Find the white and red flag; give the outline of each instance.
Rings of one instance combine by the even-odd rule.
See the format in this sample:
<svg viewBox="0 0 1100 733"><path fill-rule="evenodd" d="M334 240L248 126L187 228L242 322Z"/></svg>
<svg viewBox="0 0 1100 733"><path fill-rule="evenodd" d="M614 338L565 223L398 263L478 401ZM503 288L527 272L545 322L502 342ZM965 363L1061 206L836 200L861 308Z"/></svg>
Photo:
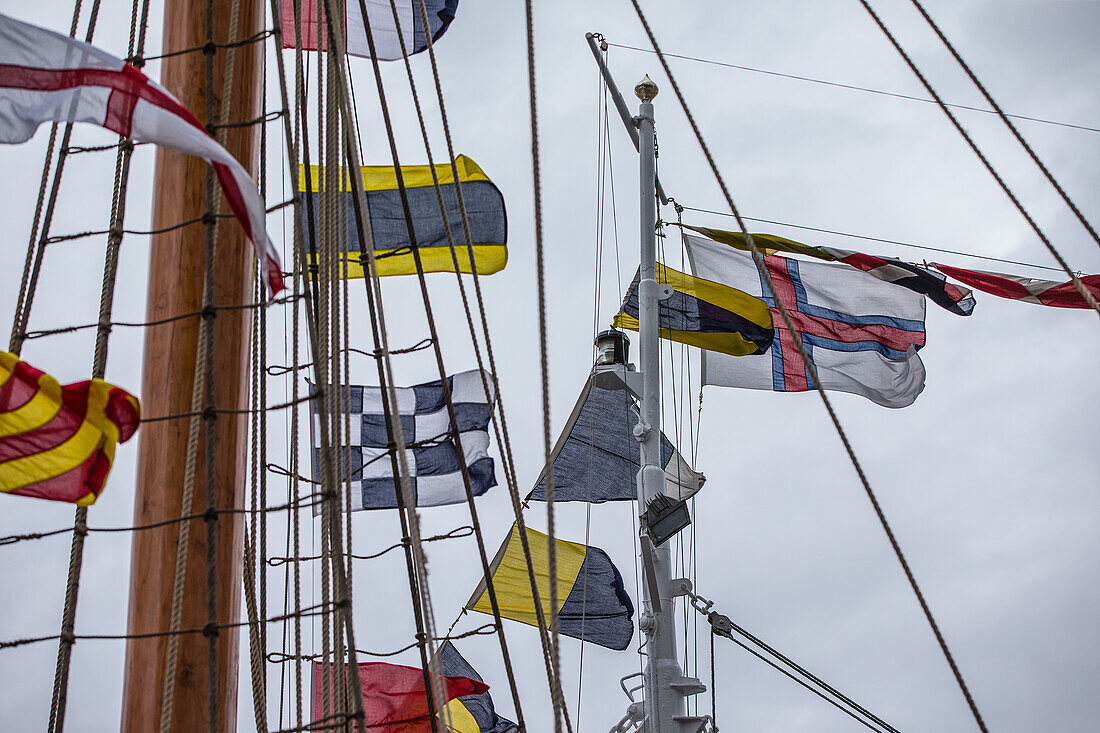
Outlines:
<svg viewBox="0 0 1100 733"><path fill-rule="evenodd" d="M981 291L1002 297L1048 306L1067 308L1088 308L1092 307L1081 295L1072 280L1064 283L982 271L969 270L933 263L934 267L949 276ZM1100 301L1100 274L1078 277L1082 284L1096 299Z"/></svg>
<svg viewBox="0 0 1100 733"><path fill-rule="evenodd" d="M910 405L925 387L925 369L916 351L925 344L925 297L920 293L884 281L846 265L804 261L773 255L763 258L778 295L792 319L801 342L816 369L822 388L858 394L886 407L896 408ZM735 357L711 351L703 351L703 384L796 393L817 388L779 312L773 295L768 289L751 256L732 247L702 237L686 236L685 241L695 275L735 288L766 301L772 309L776 333L771 348L766 354Z"/></svg>
<svg viewBox="0 0 1100 733"><path fill-rule="evenodd" d="M266 232L264 201L248 173L235 158L209 135L200 122L171 94L134 67L93 46L43 28L0 15L0 143L21 143L31 138L42 122L83 122L96 125L136 141L152 143L204 158L212 164L228 203L263 262L269 293L273 295L285 288L279 257Z"/></svg>

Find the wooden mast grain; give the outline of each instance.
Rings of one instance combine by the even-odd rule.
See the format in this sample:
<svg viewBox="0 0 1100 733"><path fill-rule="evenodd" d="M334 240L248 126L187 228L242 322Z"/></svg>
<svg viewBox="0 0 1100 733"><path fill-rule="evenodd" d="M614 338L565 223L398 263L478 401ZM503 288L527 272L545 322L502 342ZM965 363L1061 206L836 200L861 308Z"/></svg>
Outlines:
<svg viewBox="0 0 1100 733"><path fill-rule="evenodd" d="M147 330L142 391L143 412L147 417L190 412L200 318L187 318ZM147 319L162 319L202 309L205 247L205 226L197 224L152 237ZM184 419L144 424L140 433L138 477L134 521L139 526L179 517L189 421ZM133 533L128 630L133 635L163 631L170 627L173 579L179 524ZM127 733L148 733L159 729L167 641L165 636L127 641L121 730ZM153 229L169 227L205 214L206 161L161 148L157 152L154 184ZM220 311L214 320L215 402L221 408L246 407L249 311ZM201 633L180 636L171 731L207 731L209 714L207 640ZM246 416L219 414L216 423L216 506L243 507L246 471ZM246 302L250 292L253 256L239 224L231 218L219 222L214 302L220 305ZM185 53L162 61L161 83L205 124L206 94L221 95L225 68L225 49L215 51L214 89L207 89L204 53ZM242 564L242 515L222 513L217 520L218 624L239 620ZM236 48L234 82L228 121L252 120L261 114L262 46L255 43ZM206 531L201 518L191 523L181 629L206 626ZM207 41L205 0L168 0L165 7L163 53L203 46ZM235 629L221 629L218 644L218 693L217 730L227 733L236 729L239 632ZM226 147L252 173L256 169L259 136L257 127L230 129ZM261 0L240 0L238 38L246 38L263 31L265 18ZM220 44L228 40L231 2L213 2L214 40ZM201 513L205 506L203 441L200 436L193 511Z"/></svg>

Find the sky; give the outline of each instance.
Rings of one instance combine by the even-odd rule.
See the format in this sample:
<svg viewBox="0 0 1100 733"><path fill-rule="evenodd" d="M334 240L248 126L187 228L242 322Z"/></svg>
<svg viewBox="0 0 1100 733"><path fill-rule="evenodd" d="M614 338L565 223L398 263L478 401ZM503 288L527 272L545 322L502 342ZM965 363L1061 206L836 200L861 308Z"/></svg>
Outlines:
<svg viewBox="0 0 1100 733"><path fill-rule="evenodd" d="M1100 354L1095 314L1035 306L978 294L974 316L964 319L928 306L927 387L912 407L890 411L853 395L833 393L832 402L991 731L1092 730L1100 713L1100 590L1096 364ZM695 559L696 587L717 609L904 731L972 731L975 724L817 396L705 388L697 431L675 416L699 405L698 354L666 362L666 431L709 479L696 500L693 530L673 551ZM1059 280L1057 272L860 240L855 234L1050 267L1050 255L936 105L687 60L671 58L671 66L741 212L747 217L842 232L848 237L753 221L753 229L819 245ZM552 424L560 430L589 371L593 331L607 326L638 263L637 160L616 116L609 123L611 181L600 217L600 88L584 32L602 32L611 44L609 65L625 94L646 73L662 88L655 102L661 182L692 224L735 229L732 219L690 210L724 211L724 202L655 56L620 46L649 47L629 1L535 3L537 83L548 298ZM509 216L509 265L483 284L522 493L534 483L542 463L533 215L524 18L521 3L465 1L437 50L455 149L473 158L504 192ZM925 91L854 0L658 3L642 2L665 52L923 98ZM928 0L927 9L1007 113L1099 128L1100 3L1074 1ZM723 730L846 732L861 727L728 642L715 648L718 723ZM70 546L65 535L0 547L0 640L57 633ZM959 110L959 119L1074 269L1100 273L1100 251L995 116ZM638 670L639 656L584 644L562 638L563 687L577 729L596 732L611 729L626 709L618 678ZM95 322L104 241L91 238L49 247L31 329ZM5 267L0 269L0 322L14 309L48 132L45 126L28 144L1 149ZM355 625L360 648L387 652L413 640L403 560L391 556L355 565ZM130 537L103 533L88 537L77 617L77 633L122 633L126 625ZM1100 132L1020 120L1019 129L1090 221L1100 220ZM84 640L74 650L67 731L114 730L120 717L123 643ZM0 651L0 708L13 731L45 726L57 647L51 642ZM873 4L946 101L980 108L984 102L909 2L878 0ZM629 503L557 506L558 536L604 548L621 570L632 598L638 599ZM54 233L106 228L114 156L101 153L69 159ZM429 546L431 592L441 632L456 618L481 575L472 538ZM535 629L505 622L530 731L553 730ZM448 372L476 366L452 276L435 275L429 281ZM22 355L65 382L87 378L93 355L90 331L31 340ZM91 526L120 527L131 523L136 442L122 446L106 491L90 512ZM115 319L143 320L149 238L134 235L122 244ZM405 277L383 284L393 345L411 345L428 334L416 282ZM0 536L70 526L72 507L9 496L0 515ZM352 60L366 164L390 162L368 62ZM385 70L403 164L427 163L402 68ZM141 329L114 330L106 379L136 392L141 384ZM513 713L498 646L490 637L473 637L458 647L491 686L500 712ZM135 153L126 222L136 230L148 225L153 151L141 146ZM356 552L377 552L399 536L393 512L363 512L352 518ZM513 516L503 485L477 500L486 542L492 552L507 534ZM130 5L106 0L95 43L125 56ZM71 5L9 2L2 11L65 33ZM710 649L702 620L690 621L687 659L709 685ZM423 534L438 534L469 522L462 506L422 510ZM411 385L437 377L428 355L394 357L400 383ZM287 197L286 154L274 142L268 160L270 204ZM285 314L270 308L269 362L286 363ZM352 303L353 345L371 349L365 302ZM285 417L273 418L267 459L286 461ZM425 95L435 162L446 155L437 109ZM242 665L239 728L253 728L247 667ZM269 719L278 726L281 681L274 669L269 675ZM282 609L282 574L271 570L268 608ZM75 144L109 144L107 133L81 127ZM290 219L273 213L268 224L281 248ZM429 60L416 58L417 88L430 90ZM679 264L678 238L672 228L665 244L668 264ZM353 377L370 384L373 365L353 360ZM546 528L544 505L525 513L532 528ZM151 55L161 42L157 8L148 34ZM454 628L466 632L489 619L469 613ZM270 525L272 547L284 536L281 516ZM304 517L306 543L317 543L319 528ZM289 387L278 378L268 386L272 403ZM711 710L710 691L697 699L700 713ZM603 267L596 273L596 242L604 243ZM411 651L391 661L417 664Z"/></svg>

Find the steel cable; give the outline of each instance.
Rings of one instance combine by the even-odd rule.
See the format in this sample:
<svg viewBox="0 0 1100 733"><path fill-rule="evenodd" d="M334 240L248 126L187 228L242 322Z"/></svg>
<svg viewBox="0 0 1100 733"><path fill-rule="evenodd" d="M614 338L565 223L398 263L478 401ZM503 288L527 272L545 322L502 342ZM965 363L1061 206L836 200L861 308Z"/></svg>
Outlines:
<svg viewBox="0 0 1100 733"><path fill-rule="evenodd" d="M658 45L651 28L637 0L630 0L666 74L712 172L732 213L736 218L758 268L803 361L812 378L823 404L894 551L931 628L981 729L985 732L985 727L954 660L929 608L872 488L821 382L814 364L807 354L786 306L778 295L760 251L749 233L720 172L672 72Z"/></svg>

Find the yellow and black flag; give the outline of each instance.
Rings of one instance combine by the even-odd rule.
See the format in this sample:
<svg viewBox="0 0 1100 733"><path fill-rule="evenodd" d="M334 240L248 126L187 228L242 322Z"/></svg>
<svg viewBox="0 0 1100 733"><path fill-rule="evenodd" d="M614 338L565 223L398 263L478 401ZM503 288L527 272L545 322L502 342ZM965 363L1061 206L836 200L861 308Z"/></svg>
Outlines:
<svg viewBox="0 0 1100 733"><path fill-rule="evenodd" d="M455 268L448 240L448 230L454 243L460 272L471 273L470 248L478 274L487 275L503 270L507 262L507 221L503 195L475 162L460 154L455 160L472 241L468 247L451 164L404 166L400 168L422 265L425 272L453 272ZM394 166L367 166L360 169L379 276L416 274L416 267ZM325 170L322 166L299 166L299 196L304 205L300 208L309 264L316 269L317 253L309 250L315 238L310 235L311 222L317 221L319 199L325 195ZM347 277L363 277L360 237L355 223L353 190L347 169L341 169L339 197L343 200L345 232L343 257L347 259ZM438 179L444 203L445 218L441 213L432 171ZM337 271L343 273L343 263L339 263Z"/></svg>
<svg viewBox="0 0 1100 733"><path fill-rule="evenodd" d="M633 634L633 605L624 588L620 573L603 550L582 544L555 539L557 570L558 627L559 633L616 650L627 649ZM536 626L538 621L518 525L513 525L512 531L498 552L490 568L501 617ZM550 579L548 559L549 536L527 528L526 533L544 619L550 623ZM493 614L484 578L467 604L465 609Z"/></svg>
<svg viewBox="0 0 1100 733"><path fill-rule="evenodd" d="M665 338L707 350L738 356L757 355L767 353L774 336L773 318L768 304L763 300L731 287L680 272L657 263L656 281L673 289L672 297L658 304L660 335ZM636 274L620 310L613 322L616 327L637 331L639 327L638 274Z"/></svg>

